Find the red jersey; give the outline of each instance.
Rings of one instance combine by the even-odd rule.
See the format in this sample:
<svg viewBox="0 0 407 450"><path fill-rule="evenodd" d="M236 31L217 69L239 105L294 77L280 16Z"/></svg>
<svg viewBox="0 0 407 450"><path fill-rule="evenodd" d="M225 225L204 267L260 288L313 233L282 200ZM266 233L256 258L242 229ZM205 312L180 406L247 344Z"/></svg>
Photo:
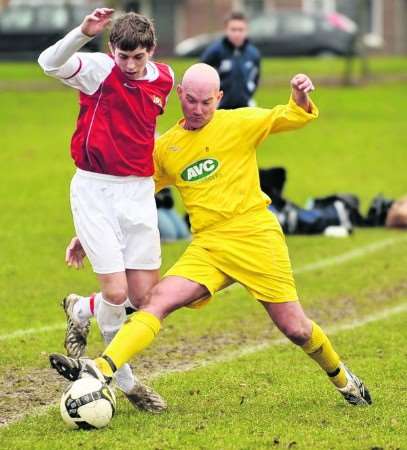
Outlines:
<svg viewBox="0 0 407 450"><path fill-rule="evenodd" d="M132 81L125 77L117 65L113 65L112 70L100 84L99 88L92 95L80 91L80 110L76 129L71 142L71 153L77 167L89 171L120 176L135 175L145 177L150 176L154 173L154 168L152 156L157 116L163 112L170 91L173 85L173 77L168 65L150 62L151 73L149 78Z"/></svg>
<svg viewBox="0 0 407 450"><path fill-rule="evenodd" d="M80 110L76 129L71 142L71 154L78 168L88 171L118 176L126 176L133 175L145 177L151 176L154 172L152 156L157 116L163 112L169 94L173 86L174 78L171 67L161 63L148 62L146 66L146 76L134 81L128 79L116 65L112 57L104 53L84 53L76 51L92 38L84 35L79 26L42 53L39 58L39 63L47 74L80 91Z"/></svg>

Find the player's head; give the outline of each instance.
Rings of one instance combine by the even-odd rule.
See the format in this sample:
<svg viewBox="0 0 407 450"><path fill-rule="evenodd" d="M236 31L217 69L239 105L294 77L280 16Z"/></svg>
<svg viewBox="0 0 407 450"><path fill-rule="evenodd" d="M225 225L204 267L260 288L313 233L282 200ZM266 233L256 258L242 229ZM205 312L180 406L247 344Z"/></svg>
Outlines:
<svg viewBox="0 0 407 450"><path fill-rule="evenodd" d="M197 63L188 68L184 74L181 84L177 86L177 91L181 104L185 120L185 127L188 129L198 129L203 127L211 120L216 109L223 94L220 90L220 82L218 72L212 67L203 63Z"/></svg>
<svg viewBox="0 0 407 450"><path fill-rule="evenodd" d="M154 27L151 21L146 17L142 15L131 12L119 17L114 23L109 38L109 47L115 61L123 73L130 79L136 79L144 76L146 64L153 53L156 45L156 39Z"/></svg>
<svg viewBox="0 0 407 450"><path fill-rule="evenodd" d="M246 16L241 12L232 12L226 17L225 22L225 32L226 36L231 43L236 47L241 47L244 43L247 38L248 34L248 25Z"/></svg>

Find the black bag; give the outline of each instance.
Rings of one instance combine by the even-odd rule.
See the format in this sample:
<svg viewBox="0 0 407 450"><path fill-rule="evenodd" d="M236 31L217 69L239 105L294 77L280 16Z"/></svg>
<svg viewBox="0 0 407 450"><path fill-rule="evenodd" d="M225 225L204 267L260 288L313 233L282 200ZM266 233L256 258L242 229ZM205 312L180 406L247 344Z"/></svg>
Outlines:
<svg viewBox="0 0 407 450"><path fill-rule="evenodd" d="M336 194L328 196L317 198L313 200L313 207L318 209L322 209L328 206L333 206L336 201L342 202L346 209L351 223L354 226L362 226L365 224L365 220L359 211L360 202L358 197L352 194Z"/></svg>
<svg viewBox="0 0 407 450"><path fill-rule="evenodd" d="M388 212L395 200L385 198L380 194L373 199L368 211L365 221L365 226L376 227L385 225Z"/></svg>
<svg viewBox="0 0 407 450"><path fill-rule="evenodd" d="M155 194L155 199L157 208L169 209L173 208L174 204L174 202L171 191L169 188L163 188L162 190Z"/></svg>
<svg viewBox="0 0 407 450"><path fill-rule="evenodd" d="M283 198L283 191L286 180L286 169L282 167L274 167L276 168L264 169L259 169L259 174L261 190L271 198L273 204L277 210L284 208L286 202Z"/></svg>

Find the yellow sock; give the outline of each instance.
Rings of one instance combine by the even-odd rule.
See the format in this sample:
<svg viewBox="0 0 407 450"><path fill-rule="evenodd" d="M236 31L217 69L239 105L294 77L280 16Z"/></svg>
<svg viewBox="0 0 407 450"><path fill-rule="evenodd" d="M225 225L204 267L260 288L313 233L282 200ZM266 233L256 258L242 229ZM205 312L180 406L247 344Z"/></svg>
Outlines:
<svg viewBox="0 0 407 450"><path fill-rule="evenodd" d="M112 377L114 373L111 366L109 364L107 360L102 357L99 357L94 360L94 361L99 370L103 373L103 375L110 378Z"/></svg>
<svg viewBox="0 0 407 450"><path fill-rule="evenodd" d="M340 360L338 355L333 348L328 338L320 327L314 322L312 324L312 334L310 340L302 347L304 351L324 369L327 373L334 385L340 388L344 387L347 383L346 373L340 364Z"/></svg>
<svg viewBox="0 0 407 450"><path fill-rule="evenodd" d="M115 371L132 358L136 354L140 352L150 344L158 333L160 329L160 322L158 318L149 312L143 311L138 311L131 318L127 320L103 353L102 357L95 359L95 363L105 376L111 377Z"/></svg>

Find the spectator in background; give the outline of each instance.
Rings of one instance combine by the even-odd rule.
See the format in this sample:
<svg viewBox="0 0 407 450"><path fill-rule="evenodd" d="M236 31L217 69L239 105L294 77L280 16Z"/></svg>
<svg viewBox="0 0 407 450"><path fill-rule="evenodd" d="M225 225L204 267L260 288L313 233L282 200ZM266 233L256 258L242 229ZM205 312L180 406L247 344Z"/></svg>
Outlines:
<svg viewBox="0 0 407 450"><path fill-rule="evenodd" d="M190 233L187 224L174 208L174 202L170 188L165 188L158 192L155 196L158 214L158 229L159 227L161 241L166 242L172 242L181 239L186 239L190 237Z"/></svg>
<svg viewBox="0 0 407 450"><path fill-rule="evenodd" d="M223 97L219 105L219 109L231 109L250 106L254 105L253 97L258 85L260 72L260 54L257 48L248 40L248 24L246 16L240 12L233 12L225 19L225 33L224 37L210 45L205 51L201 57L201 61L210 65L216 69L219 74L221 83L220 87L223 92Z"/></svg>

